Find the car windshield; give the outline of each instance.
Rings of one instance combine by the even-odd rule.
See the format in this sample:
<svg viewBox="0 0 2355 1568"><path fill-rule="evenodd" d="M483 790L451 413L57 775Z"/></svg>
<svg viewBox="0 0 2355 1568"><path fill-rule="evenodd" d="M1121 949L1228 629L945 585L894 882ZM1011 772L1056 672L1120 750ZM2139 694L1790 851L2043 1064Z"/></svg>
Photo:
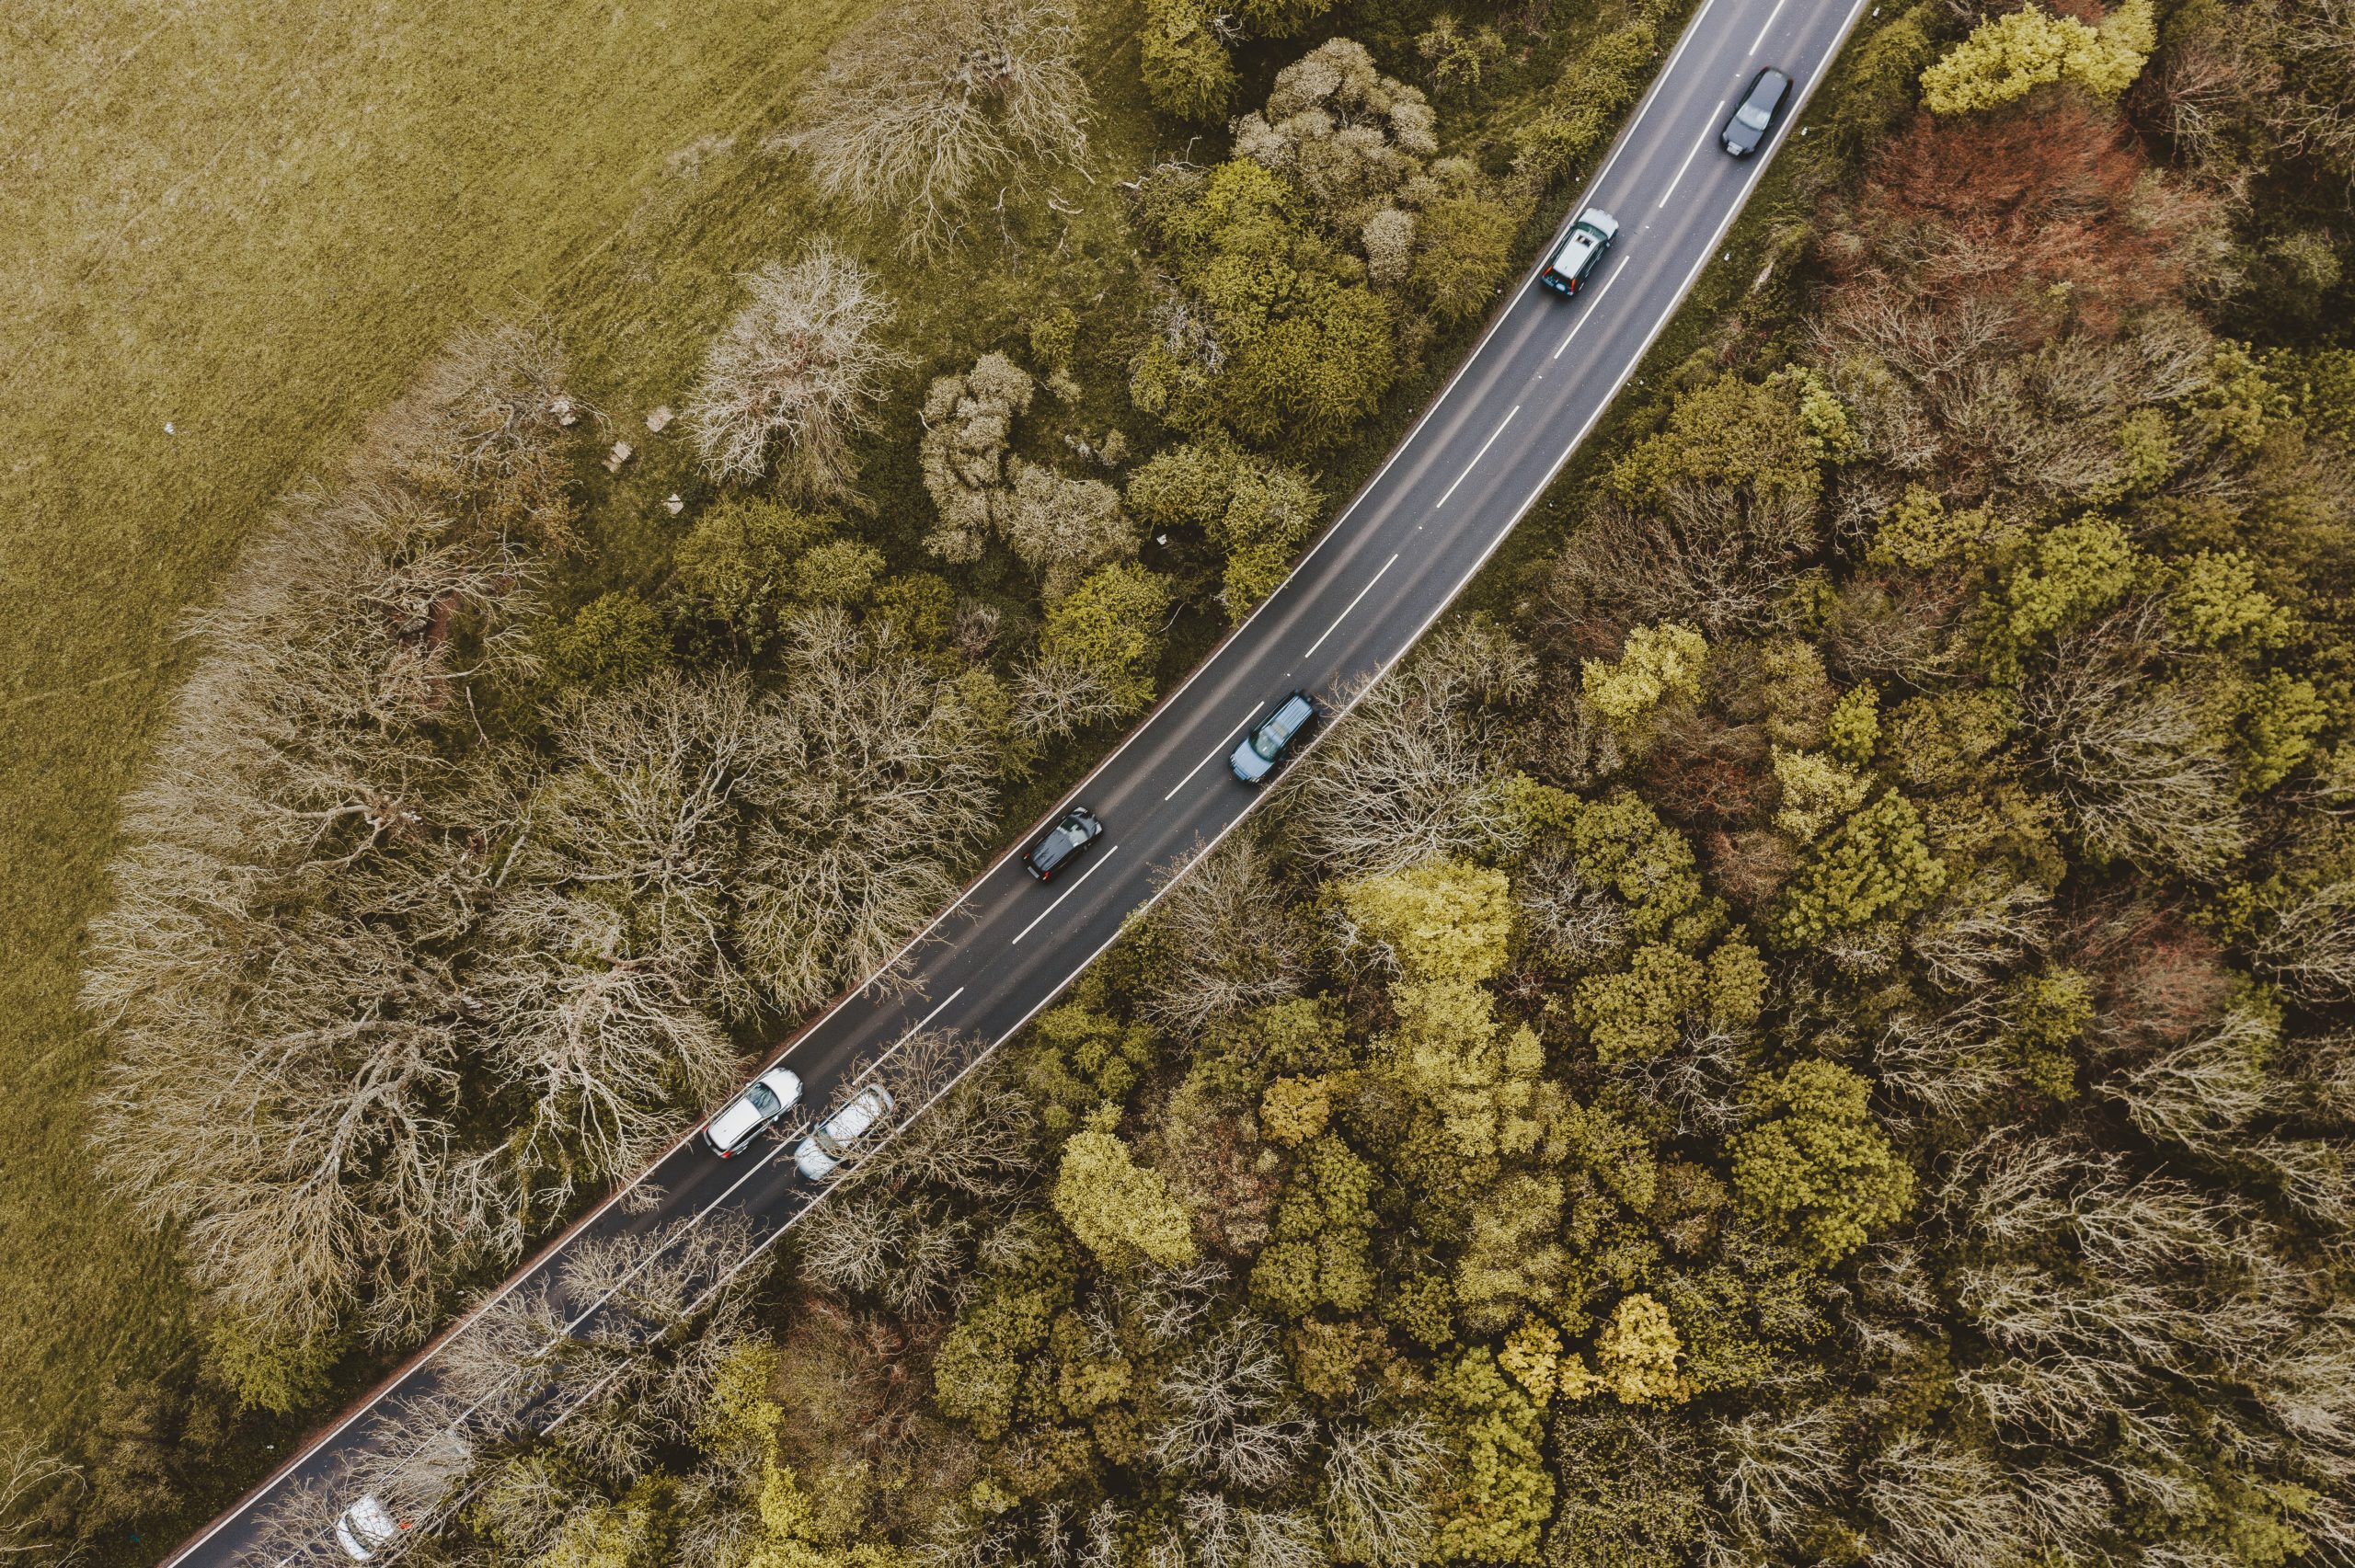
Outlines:
<svg viewBox="0 0 2355 1568"><path fill-rule="evenodd" d="M775 1115L781 1106L776 1094L764 1083L756 1082L752 1087L747 1097L753 1108L764 1116Z"/></svg>
<svg viewBox="0 0 2355 1568"><path fill-rule="evenodd" d="M1251 742L1252 750L1262 760L1273 761L1282 748L1282 738L1275 732L1275 726L1271 724L1264 727L1256 734Z"/></svg>
<svg viewBox="0 0 2355 1568"><path fill-rule="evenodd" d="M1766 108L1755 101L1744 105L1738 111L1736 117L1740 123L1753 131L1764 131L1770 122L1770 115Z"/></svg>

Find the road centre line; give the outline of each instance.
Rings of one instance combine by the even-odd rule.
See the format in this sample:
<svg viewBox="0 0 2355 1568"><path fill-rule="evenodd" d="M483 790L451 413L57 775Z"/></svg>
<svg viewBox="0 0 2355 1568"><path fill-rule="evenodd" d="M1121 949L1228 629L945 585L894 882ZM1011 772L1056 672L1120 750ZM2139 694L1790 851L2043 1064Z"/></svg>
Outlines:
<svg viewBox="0 0 2355 1568"><path fill-rule="evenodd" d="M1444 505L1494 444L1520 410L1521 405L1515 405L1463 471L1434 505L1434 510Z"/></svg>
<svg viewBox="0 0 2355 1568"><path fill-rule="evenodd" d="M1717 130L1728 100L1722 98L1709 119L1710 129L1700 143L1695 144L1682 165L1656 206L1656 210L1664 208L1683 176L1700 150L1718 134Z"/></svg>
<svg viewBox="0 0 2355 1568"><path fill-rule="evenodd" d="M1588 321L1592 319L1603 297L1626 269L1625 263L1614 269L1579 314L1578 317L1550 359L1558 359Z"/></svg>
<svg viewBox="0 0 2355 1568"><path fill-rule="evenodd" d="M1010 941L1009 945L1018 944L1035 927L1059 908L1061 903L1076 892L1081 885L1108 861L1118 846L1110 845L1106 848L1092 864L1076 878L1066 890L1028 923Z"/></svg>
<svg viewBox="0 0 2355 1568"><path fill-rule="evenodd" d="M1256 705L1244 718L1219 741L1213 750L1195 765L1164 797L1165 803L1171 799L1210 761L1223 754L1229 742L1245 727L1259 711Z"/></svg>
<svg viewBox="0 0 2355 1568"><path fill-rule="evenodd" d="M1379 581L1399 556L1396 553L1350 602L1323 635L1302 656L1304 662L1315 653Z"/></svg>
<svg viewBox="0 0 2355 1568"><path fill-rule="evenodd" d="M1787 0L1776 0L1776 4L1752 46L1749 54L1753 57L1760 49Z"/></svg>

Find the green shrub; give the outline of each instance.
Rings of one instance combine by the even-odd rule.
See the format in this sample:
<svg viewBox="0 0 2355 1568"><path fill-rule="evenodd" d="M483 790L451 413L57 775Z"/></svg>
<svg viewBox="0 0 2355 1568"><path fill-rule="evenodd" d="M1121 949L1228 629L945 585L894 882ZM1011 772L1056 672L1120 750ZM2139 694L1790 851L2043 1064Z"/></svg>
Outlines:
<svg viewBox="0 0 2355 1568"><path fill-rule="evenodd" d="M659 612L633 591L619 589L603 594L543 635L543 650L548 671L561 684L601 692L636 684L671 662L671 644Z"/></svg>
<svg viewBox="0 0 2355 1568"><path fill-rule="evenodd" d="M1731 1140L1734 1191L1747 1214L1785 1230L1800 1249L1820 1265L1832 1265L1867 1242L1874 1230L1894 1223L1912 1204L1914 1180L1912 1169L1895 1154L1867 1110L1869 1084L1855 1071L1832 1062L1810 1059L1752 1082L1746 1096L1755 1122Z"/></svg>
<svg viewBox="0 0 2355 1568"><path fill-rule="evenodd" d="M1040 653L1051 660L1064 662L1098 679L1125 713L1135 713L1151 704L1155 693L1155 670L1163 647L1161 629L1170 609L1170 580L1132 562L1100 567L1048 612L1040 637Z"/></svg>

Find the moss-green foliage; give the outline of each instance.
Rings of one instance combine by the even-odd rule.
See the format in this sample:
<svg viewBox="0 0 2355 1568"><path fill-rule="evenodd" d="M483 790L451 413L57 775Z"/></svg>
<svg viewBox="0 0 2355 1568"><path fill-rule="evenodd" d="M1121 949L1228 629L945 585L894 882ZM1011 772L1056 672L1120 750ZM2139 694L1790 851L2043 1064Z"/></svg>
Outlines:
<svg viewBox="0 0 2355 1568"><path fill-rule="evenodd" d="M1510 262L1511 243L1520 225L1520 215L1504 202L1471 193L1441 198L1426 205L1418 215L1419 244L1407 278L1414 299L1442 326L1453 326L1482 314L1495 298L1498 285Z"/></svg>
<svg viewBox="0 0 2355 1568"><path fill-rule="evenodd" d="M1619 659L1589 659L1582 662L1580 680L1585 698L1627 745L1633 746L1647 736L1650 720L1664 703L1697 703L1707 651L1706 640L1696 628L1675 622L1637 626L1627 635Z"/></svg>
<svg viewBox="0 0 2355 1568"><path fill-rule="evenodd" d="M1516 832L1537 838L1566 838L1573 850L1575 866L1581 876L1610 888L1626 905L1630 933L1642 941L1661 937L1701 899L1701 883L1692 844L1639 796L1627 791L1591 802L1517 775L1500 793L1500 806L1514 820Z"/></svg>
<svg viewBox="0 0 2355 1568"><path fill-rule="evenodd" d="M1132 365L1131 394L1138 407L1198 438L1223 427L1259 444L1313 450L1337 441L1375 408L1397 373L1390 305L1362 285L1350 280L1350 266L1310 228L1299 197L1271 171L1250 160L1234 160L1197 180L1171 174L1155 177L1169 188L1151 193L1145 211L1179 280L1215 325L1224 359L1216 371L1156 338Z"/></svg>
<svg viewBox="0 0 2355 1568"><path fill-rule="evenodd" d="M1763 495L1789 495L1811 499L1821 488L1825 441L1818 428L1828 416L1820 414L1815 427L1803 415L1803 395L1812 388L1818 398L1830 395L1816 383L1787 377L1758 383L1729 372L1710 378L1675 398L1663 430L1641 441L1611 467L1606 483L1628 500L1657 504L1678 484L1749 487Z"/></svg>
<svg viewBox="0 0 2355 1568"><path fill-rule="evenodd" d="M1982 606L1988 622L1983 645L1990 671L2000 679L2016 676L2023 654L2057 632L2116 604L2134 585L2142 566L2140 553L2116 522L2097 516L2051 529L2021 544L2005 564L1998 586Z"/></svg>
<svg viewBox="0 0 2355 1568"><path fill-rule="evenodd" d="M1586 1379L1564 1378L1564 1392L1577 1398L1596 1391L1607 1392L1623 1404L1676 1404L1692 1396L1692 1385L1678 1370L1683 1346L1666 1307L1648 1293L1633 1293L1622 1299L1595 1339L1595 1372Z"/></svg>
<svg viewBox="0 0 2355 1568"><path fill-rule="evenodd" d="M932 573L919 571L891 576L877 585L869 606L871 615L896 627L900 635L917 649L928 651L939 648L948 640L953 624L955 592L945 579Z"/></svg>
<svg viewBox="0 0 2355 1568"><path fill-rule="evenodd" d="M1813 841L1862 806L1871 792L1871 779L1829 752L1786 750L1778 747L1772 753L1772 766L1781 799L1774 823L1782 832L1801 842Z"/></svg>
<svg viewBox="0 0 2355 1568"><path fill-rule="evenodd" d="M1131 475L1126 498L1130 511L1151 529L1198 528L1225 555L1224 598L1229 619L1240 622L1288 573L1292 557L1318 525L1324 498L1312 475L1299 468L1245 452L1221 433L1200 441L1182 443L1155 455Z"/></svg>
<svg viewBox="0 0 2355 1568"><path fill-rule="evenodd" d="M1813 851L1772 912L1768 929L1777 944L1796 948L1886 919L1916 912L1944 888L1948 874L1929 845L1918 810L1901 795L1892 790L1854 815L1840 830Z"/></svg>
<svg viewBox="0 0 2355 1568"><path fill-rule="evenodd" d="M1878 693L1870 684L1854 687L1835 703L1826 721L1826 747L1832 756L1852 768L1864 768L1871 763L1879 736Z"/></svg>
<svg viewBox="0 0 2355 1568"><path fill-rule="evenodd" d="M1137 1167L1127 1145L1109 1132L1088 1130L1074 1134L1065 1142L1053 1193L1053 1207L1074 1233L1106 1267L1128 1267L1141 1260L1172 1269L1192 1260L1197 1251L1187 1215L1157 1173Z"/></svg>
<svg viewBox="0 0 2355 1568"><path fill-rule="evenodd" d="M1075 1275L1061 1238L1032 1231L1015 1237L1016 1244L962 1307L935 1357L933 1371L936 1404L945 1416L969 1424L985 1440L1008 1431L1024 1391L1022 1373L1047 1344L1056 1317L1070 1302Z"/></svg>
<svg viewBox="0 0 2355 1568"><path fill-rule="evenodd" d="M867 597L882 559L872 548L839 537L839 519L805 511L779 502L748 498L727 500L698 518L674 552L675 584L684 614L703 623L745 652L757 653L775 640L779 617L796 601L855 602Z"/></svg>
<svg viewBox="0 0 2355 1568"><path fill-rule="evenodd" d="M2116 97L2132 85L2157 42L2153 0L2121 0L2097 27L2031 5L1984 22L1921 74L1924 106L1938 114L1956 114L1993 109L2023 97L2038 86L2066 80L2103 97Z"/></svg>
<svg viewBox="0 0 2355 1568"><path fill-rule="evenodd" d="M1065 662L1098 680L1125 712L1140 711L1152 704L1156 691L1155 672L1162 650L1162 630L1168 617L1171 591L1168 579L1132 562L1100 567L1048 612L1040 635L1040 652L1048 658Z"/></svg>
<svg viewBox="0 0 2355 1568"><path fill-rule="evenodd" d="M1421 1173L1426 1181L1443 1182L1457 1162L1526 1153L1534 1146L1543 1127L1539 1077L1543 1063L1543 1047L1527 1025L1508 1025L1495 1017L1493 997L1478 985L1461 980L1403 981L1393 988L1391 1000L1400 1024L1392 1048L1399 1077L1433 1117L1426 1145L1434 1158Z"/></svg>
<svg viewBox="0 0 2355 1568"><path fill-rule="evenodd" d="M1249 1277L1252 1297L1282 1318L1301 1318L1321 1308L1353 1313L1372 1303L1374 1281L1371 1253L1374 1219L1371 1205L1373 1175L1369 1166L1337 1136L1314 1137L1301 1150L1275 1213L1273 1238L1260 1253Z"/></svg>
<svg viewBox="0 0 2355 1568"><path fill-rule="evenodd" d="M1913 1200L1914 1179L1911 1168L1894 1153L1866 1107L1870 1086L1858 1073L1834 1063L1809 1058L1752 1083L1748 1097L1755 1122L1732 1140L1733 1187L1746 1211L1786 1230L1806 1253L1825 1264L1839 1261L1904 1214Z"/></svg>
<svg viewBox="0 0 2355 1568"><path fill-rule="evenodd" d="M2076 1095L2075 1064L2071 1052L2094 1020L2096 1007L2091 978L2077 970L2059 969L2041 974L2019 977L2011 983L2005 1000L2005 1036L2025 1083L2054 1101L2067 1101Z"/></svg>
<svg viewBox="0 0 2355 1568"><path fill-rule="evenodd" d="M1483 1188L1472 1205L1469 1230L1456 1265L1453 1291L1457 1317L1466 1333L1498 1333L1527 1310L1553 1305L1568 1273L1571 1260L1561 1235L1567 1196L1563 1182L1555 1174L1523 1171L1508 1174Z"/></svg>
<svg viewBox="0 0 2355 1568"><path fill-rule="evenodd" d="M544 660L550 675L560 684L603 692L634 684L672 662L672 644L659 612L637 594L625 589L604 593L543 634Z"/></svg>
<svg viewBox="0 0 2355 1568"><path fill-rule="evenodd" d="M1122 1104L1140 1084L1143 1071L1156 1059L1156 1043L1151 1029L1143 1024L1125 1024L1083 1000L1074 1000L1041 1014L1033 1029L1033 1045L1023 1060L1030 1090L1043 1100L1042 1113L1051 1133L1070 1132L1085 1116L1103 1106Z"/></svg>
<svg viewBox="0 0 2355 1568"><path fill-rule="evenodd" d="M1163 114L1189 123L1211 124L1222 119L1230 109L1237 87L1237 74L1229 55L1213 30L1213 12L1200 0L1146 0L1140 39L1142 82L1154 107Z"/></svg>
<svg viewBox="0 0 2355 1568"><path fill-rule="evenodd" d="M1832 127L1844 145L1859 150L1886 132L1913 107L1916 77L1930 59L1934 47L1929 29L1937 25L1937 12L1926 0L1889 17L1877 28L1868 20L1859 33L1857 43L1842 53L1839 89L1831 101Z"/></svg>
<svg viewBox="0 0 2355 1568"><path fill-rule="evenodd" d="M268 1326L233 1314L220 1313L207 1323L205 1356L208 1375L233 1392L240 1407L286 1414L311 1407L326 1393L334 1364L348 1347L332 1337L307 1342L290 1342Z"/></svg>
<svg viewBox="0 0 2355 1568"><path fill-rule="evenodd" d="M1659 33L1649 22L1637 22L1596 38L1564 65L1538 114L1513 129L1514 170L1532 189L1547 189L1600 150L1620 118L1639 98L1658 55Z"/></svg>
<svg viewBox="0 0 2355 1568"><path fill-rule="evenodd" d="M1580 979L1572 997L1572 1018L1588 1033L1598 1059L1605 1063L1660 1056L1677 1044L1689 1018L1722 1028L1740 1028L1755 1021L1762 1004L1765 979L1763 963L1755 949L1738 940L1726 943L1704 961L1668 943L1650 943L1637 948L1626 971Z"/></svg>
<svg viewBox="0 0 2355 1568"><path fill-rule="evenodd" d="M1457 1453L1457 1467L1443 1499L1435 1555L1440 1562L1525 1563L1536 1561L1540 1533L1553 1507L1556 1484L1542 1458L1542 1421L1535 1402L1499 1369L1494 1354L1484 1347L1465 1351L1442 1373L1432 1391L1436 1411Z"/></svg>
<svg viewBox="0 0 2355 1568"><path fill-rule="evenodd" d="M1343 907L1370 938L1389 945L1403 974L1411 981L1442 981L1475 984L1491 978L1505 962L1511 924L1507 876L1501 871L1443 858L1389 875L1368 877L1347 885L1340 889Z"/></svg>

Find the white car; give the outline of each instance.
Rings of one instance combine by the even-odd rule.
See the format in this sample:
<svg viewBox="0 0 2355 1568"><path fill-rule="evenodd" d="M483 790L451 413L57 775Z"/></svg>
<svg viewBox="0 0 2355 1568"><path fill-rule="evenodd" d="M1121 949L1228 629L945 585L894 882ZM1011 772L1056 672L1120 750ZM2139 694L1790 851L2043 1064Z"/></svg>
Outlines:
<svg viewBox="0 0 2355 1568"><path fill-rule="evenodd" d="M1597 207L1585 208L1539 274L1542 284L1563 295L1574 295L1589 281L1619 235L1621 225L1613 215Z"/></svg>
<svg viewBox="0 0 2355 1568"><path fill-rule="evenodd" d="M712 1117L703 1132L706 1145L721 1159L729 1158L741 1151L759 1130L787 1113L799 1100L802 1085L797 1074L779 1066L764 1073Z"/></svg>
<svg viewBox="0 0 2355 1568"><path fill-rule="evenodd" d="M347 1507L338 1519L334 1534L341 1551L355 1562L366 1562L403 1528L377 1495L366 1494Z"/></svg>
<svg viewBox="0 0 2355 1568"><path fill-rule="evenodd" d="M880 1085L871 1085L853 1097L798 1145L795 1156L798 1168L805 1178L819 1182L832 1173L846 1157L848 1146L860 1139L894 1108L894 1099Z"/></svg>

